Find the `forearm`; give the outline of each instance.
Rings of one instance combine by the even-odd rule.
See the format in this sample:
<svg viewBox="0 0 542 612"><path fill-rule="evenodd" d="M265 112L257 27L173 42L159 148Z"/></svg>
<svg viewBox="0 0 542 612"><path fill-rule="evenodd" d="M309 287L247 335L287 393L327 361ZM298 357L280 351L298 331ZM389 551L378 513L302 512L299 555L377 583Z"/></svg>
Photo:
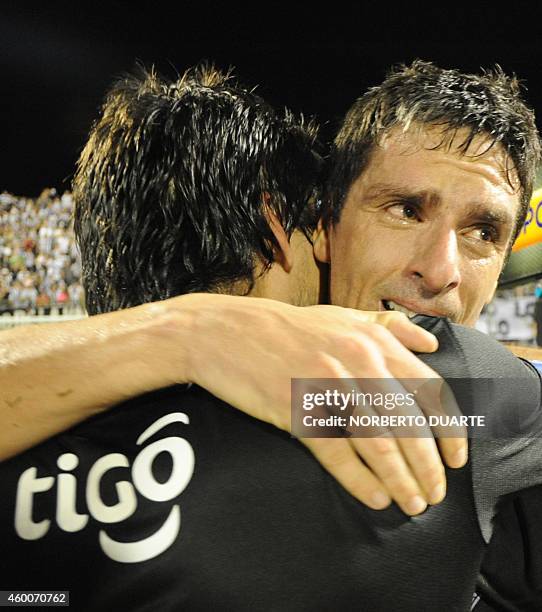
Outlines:
<svg viewBox="0 0 542 612"><path fill-rule="evenodd" d="M188 296L117 312L59 324L33 325L0 332L0 460L5 459L83 420L133 396L155 389L186 380L184 365L190 324L194 310L194 298Z"/></svg>

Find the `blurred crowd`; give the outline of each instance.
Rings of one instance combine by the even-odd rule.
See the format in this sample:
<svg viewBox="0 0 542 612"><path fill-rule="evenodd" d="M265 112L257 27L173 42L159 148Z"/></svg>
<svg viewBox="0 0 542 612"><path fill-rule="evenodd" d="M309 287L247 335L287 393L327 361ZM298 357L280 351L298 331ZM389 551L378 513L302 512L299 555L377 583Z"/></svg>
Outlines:
<svg viewBox="0 0 542 612"><path fill-rule="evenodd" d="M20 313L48 315L52 313L59 314L84 312L83 288L80 281L81 271L80 259L73 235L72 222L73 204L71 194L67 192L60 196L54 189L45 189L37 199L14 196L5 192L0 195L0 315Z"/></svg>

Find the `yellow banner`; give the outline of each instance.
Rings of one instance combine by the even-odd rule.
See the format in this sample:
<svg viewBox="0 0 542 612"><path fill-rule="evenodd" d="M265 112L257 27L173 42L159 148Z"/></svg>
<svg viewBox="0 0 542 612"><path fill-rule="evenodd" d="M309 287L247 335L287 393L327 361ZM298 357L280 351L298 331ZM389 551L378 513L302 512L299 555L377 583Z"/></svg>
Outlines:
<svg viewBox="0 0 542 612"><path fill-rule="evenodd" d="M542 241L542 188L535 191L530 201L529 209L527 215L524 225L514 244L512 249L514 252L526 247Z"/></svg>

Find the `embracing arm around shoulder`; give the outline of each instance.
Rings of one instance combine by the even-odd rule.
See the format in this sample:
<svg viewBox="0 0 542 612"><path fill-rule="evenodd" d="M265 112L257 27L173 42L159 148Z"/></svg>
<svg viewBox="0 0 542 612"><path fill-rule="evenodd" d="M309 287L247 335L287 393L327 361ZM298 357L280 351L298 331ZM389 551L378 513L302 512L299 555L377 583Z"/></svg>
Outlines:
<svg viewBox="0 0 542 612"><path fill-rule="evenodd" d="M0 333L0 459L6 459L86 419L136 395L178 383L194 382L249 415L287 431L291 430L291 378L425 378L437 375L409 351L435 351L436 339L399 313L366 313L331 306L297 307L266 299L207 294L192 294L72 322L17 328ZM433 438L401 439L392 436L381 438L302 439L318 460L353 496L374 508L383 508L394 499L409 515L423 511L427 502L436 504L445 496L445 476L438 448ZM466 440L461 438L439 440L440 452L449 467L459 467L466 459Z"/></svg>

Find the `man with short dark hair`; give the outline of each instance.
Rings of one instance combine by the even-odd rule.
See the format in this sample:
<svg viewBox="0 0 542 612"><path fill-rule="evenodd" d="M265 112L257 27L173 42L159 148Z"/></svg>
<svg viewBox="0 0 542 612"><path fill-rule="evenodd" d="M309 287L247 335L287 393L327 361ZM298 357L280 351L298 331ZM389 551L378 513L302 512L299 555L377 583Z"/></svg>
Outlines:
<svg viewBox="0 0 542 612"><path fill-rule="evenodd" d="M327 189L328 240L320 258L331 261L330 297L333 304L369 310L384 308L443 316L473 326L484 304L491 299L501 271L515 239L523 225L540 156L540 144L532 112L521 102L517 80L506 77L500 69L477 76L438 68L426 62L417 61L392 72L385 81L362 96L349 111L335 140ZM542 491L534 488L504 505L497 517L497 531L489 550L478 589L484 600L475 608L513 606L523 610L540 608L542 600L542 550L535 544L539 530L536 508L542 501Z"/></svg>

